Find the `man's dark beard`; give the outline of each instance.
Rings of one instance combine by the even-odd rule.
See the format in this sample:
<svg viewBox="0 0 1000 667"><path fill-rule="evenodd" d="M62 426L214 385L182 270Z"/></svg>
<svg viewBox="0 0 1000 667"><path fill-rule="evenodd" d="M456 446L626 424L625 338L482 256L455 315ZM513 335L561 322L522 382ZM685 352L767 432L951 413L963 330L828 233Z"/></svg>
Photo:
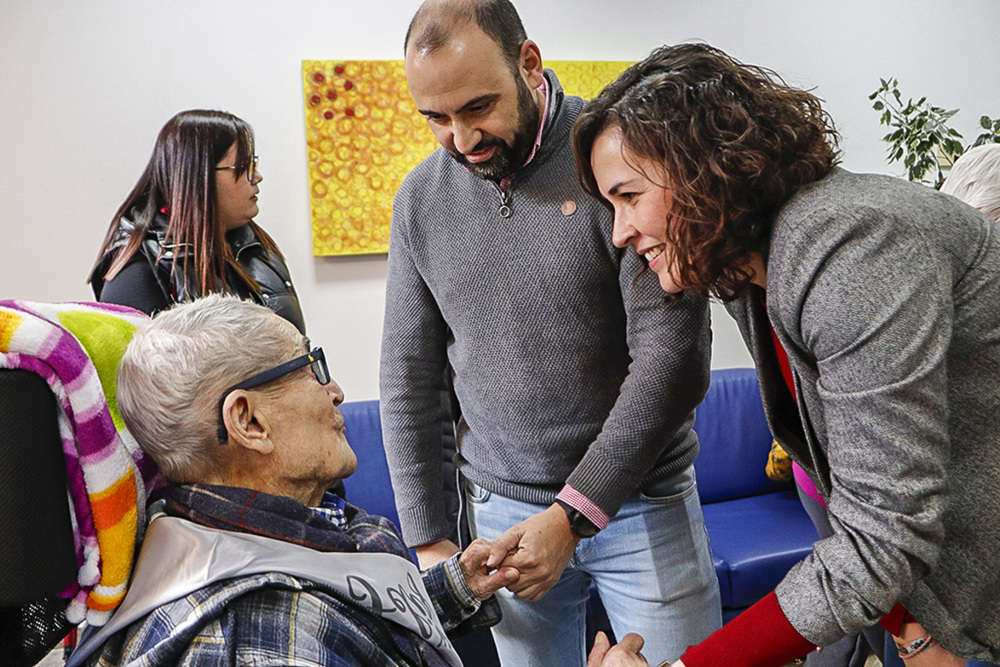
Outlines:
<svg viewBox="0 0 1000 667"><path fill-rule="evenodd" d="M539 125L540 115L535 99L527 85L519 75L515 75L517 83L518 109L518 123L512 146L501 138L486 134L471 152L480 152L495 146L494 155L486 162L472 163L462 154L455 150L449 150L452 157L476 176L487 180L498 181L512 174L521 167L533 148Z"/></svg>

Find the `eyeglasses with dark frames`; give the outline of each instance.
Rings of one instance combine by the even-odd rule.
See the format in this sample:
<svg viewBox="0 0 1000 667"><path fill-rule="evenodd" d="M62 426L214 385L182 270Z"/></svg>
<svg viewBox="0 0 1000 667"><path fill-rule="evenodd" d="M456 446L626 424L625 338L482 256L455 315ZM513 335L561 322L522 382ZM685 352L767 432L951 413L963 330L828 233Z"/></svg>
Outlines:
<svg viewBox="0 0 1000 667"><path fill-rule="evenodd" d="M237 175L245 169L246 173L246 177L249 182L253 183L257 172L257 168L259 161L259 156L255 155L251 157L248 165L244 167L237 166L237 165L217 167L214 169L219 170L232 170L236 171Z"/></svg>
<svg viewBox="0 0 1000 667"><path fill-rule="evenodd" d="M218 440L221 444L228 440L228 432L225 426L223 416L224 401L231 392L238 390L250 389L272 381L306 366L310 366L310 370L320 385L327 385L331 380L324 353L321 347L315 347L308 353L298 357L255 375L250 378L230 387L223 392L218 405Z"/></svg>

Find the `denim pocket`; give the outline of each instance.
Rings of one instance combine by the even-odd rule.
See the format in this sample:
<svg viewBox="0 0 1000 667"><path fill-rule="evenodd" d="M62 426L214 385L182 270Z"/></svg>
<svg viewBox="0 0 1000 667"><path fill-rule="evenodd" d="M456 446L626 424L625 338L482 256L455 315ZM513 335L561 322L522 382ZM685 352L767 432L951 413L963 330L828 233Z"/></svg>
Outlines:
<svg viewBox="0 0 1000 667"><path fill-rule="evenodd" d="M645 502L658 505L665 505L684 501L697 491L697 485L693 466L671 477L639 490L639 497Z"/></svg>
<svg viewBox="0 0 1000 667"><path fill-rule="evenodd" d="M490 499L491 495L490 491L481 487L473 482L466 480L465 491L466 497L470 503L481 504L486 502Z"/></svg>

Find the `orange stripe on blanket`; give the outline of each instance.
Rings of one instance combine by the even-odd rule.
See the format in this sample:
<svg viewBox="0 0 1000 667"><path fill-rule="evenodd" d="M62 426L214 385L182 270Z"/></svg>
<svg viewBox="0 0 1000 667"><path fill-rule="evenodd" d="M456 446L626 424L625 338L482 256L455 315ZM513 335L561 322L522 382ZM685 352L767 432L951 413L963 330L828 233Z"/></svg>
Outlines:
<svg viewBox="0 0 1000 667"><path fill-rule="evenodd" d="M98 531L113 528L129 512L135 513L137 502L137 489L133 475L127 474L108 488L90 495L90 502L94 517L95 526Z"/></svg>
<svg viewBox="0 0 1000 667"><path fill-rule="evenodd" d="M132 567L138 518L137 507L137 489L134 477L129 473L110 487L90 496L102 563L100 585L109 588L117 587L126 583ZM113 609L121 600L124 593L112 596L102 595L95 590L88 595L88 606L92 609L103 611Z"/></svg>
<svg viewBox="0 0 1000 667"><path fill-rule="evenodd" d="M92 590L87 599L87 607L97 611L110 611L115 609L121 602L124 596L124 592L118 595L111 597L107 597L99 595Z"/></svg>
<svg viewBox="0 0 1000 667"><path fill-rule="evenodd" d="M118 586L126 582L131 571L136 538L137 512L134 506L131 511L124 515L121 522L115 526L99 531L97 537L102 556L101 585L111 587Z"/></svg>

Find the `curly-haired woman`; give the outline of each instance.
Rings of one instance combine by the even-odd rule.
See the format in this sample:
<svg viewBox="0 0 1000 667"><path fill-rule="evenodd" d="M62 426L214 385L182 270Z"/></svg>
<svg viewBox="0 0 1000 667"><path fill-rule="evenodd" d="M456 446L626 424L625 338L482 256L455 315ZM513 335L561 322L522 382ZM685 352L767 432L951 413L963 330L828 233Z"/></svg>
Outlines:
<svg viewBox="0 0 1000 667"><path fill-rule="evenodd" d="M878 621L891 632L909 665L962 665L966 659L1000 660L1000 420L1000 227L972 208L923 186L888 177L853 173L838 167L837 134L816 96L786 85L774 72L741 63L709 45L692 44L661 48L622 75L581 113L573 139L584 187L614 210L614 242L642 254L668 294L689 291L724 299L756 361L767 418L778 440L808 474L827 503L833 532L764 599L681 658L686 667L779 665ZM605 659L636 660L634 639Z"/></svg>

